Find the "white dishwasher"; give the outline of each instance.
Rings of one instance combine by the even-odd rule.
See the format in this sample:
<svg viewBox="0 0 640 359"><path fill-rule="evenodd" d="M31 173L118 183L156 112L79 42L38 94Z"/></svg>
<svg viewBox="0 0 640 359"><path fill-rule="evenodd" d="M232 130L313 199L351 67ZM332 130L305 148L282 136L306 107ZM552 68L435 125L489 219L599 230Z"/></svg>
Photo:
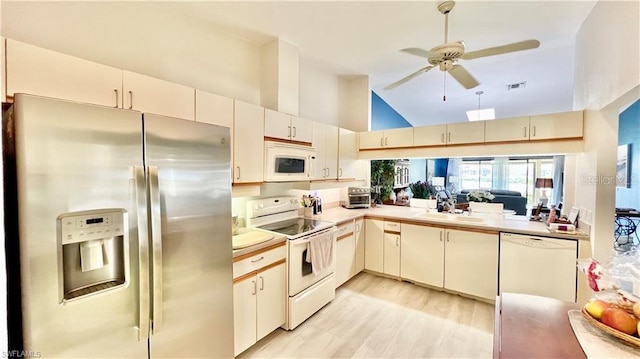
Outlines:
<svg viewBox="0 0 640 359"><path fill-rule="evenodd" d="M578 254L578 245L577 240L569 239L560 239L509 233L500 233L499 293L508 292L530 294L554 298L570 302L576 302L577 269L576 262Z"/></svg>

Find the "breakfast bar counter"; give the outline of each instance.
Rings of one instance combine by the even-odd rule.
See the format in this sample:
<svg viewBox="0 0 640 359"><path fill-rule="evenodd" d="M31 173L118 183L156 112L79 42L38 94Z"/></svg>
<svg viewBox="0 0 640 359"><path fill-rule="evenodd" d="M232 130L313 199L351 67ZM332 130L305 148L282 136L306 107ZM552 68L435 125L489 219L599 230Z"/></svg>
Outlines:
<svg viewBox="0 0 640 359"><path fill-rule="evenodd" d="M508 293L504 293L496 298L493 354L493 358L587 358L584 353L571 327L568 316L568 309L579 309L578 304L565 302L550 298L531 295Z"/></svg>

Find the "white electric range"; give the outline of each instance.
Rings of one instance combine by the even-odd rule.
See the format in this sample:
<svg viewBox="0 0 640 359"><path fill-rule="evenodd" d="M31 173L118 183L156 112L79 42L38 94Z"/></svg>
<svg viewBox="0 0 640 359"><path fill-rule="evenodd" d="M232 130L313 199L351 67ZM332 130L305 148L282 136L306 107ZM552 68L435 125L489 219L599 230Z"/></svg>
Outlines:
<svg viewBox="0 0 640 359"><path fill-rule="evenodd" d="M334 223L300 216L301 202L297 197L273 197L258 200L248 201L246 208L246 216L247 226L277 233L287 237L287 271L288 275L287 282L288 302L285 329L292 330L332 300L335 296L335 253L336 241L335 234L336 228ZM309 249L319 247L314 245L313 241L322 241L322 244L331 243L329 250L325 246L327 260L315 268L309 260Z"/></svg>

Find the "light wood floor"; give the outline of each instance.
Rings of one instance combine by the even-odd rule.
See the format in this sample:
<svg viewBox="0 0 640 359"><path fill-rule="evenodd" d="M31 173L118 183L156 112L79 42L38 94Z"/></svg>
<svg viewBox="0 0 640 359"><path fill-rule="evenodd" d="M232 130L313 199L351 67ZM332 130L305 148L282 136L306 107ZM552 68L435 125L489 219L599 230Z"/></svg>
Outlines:
<svg viewBox="0 0 640 359"><path fill-rule="evenodd" d="M278 330L264 338L237 358L487 358L492 356L494 309L492 305L410 284L365 273L360 273L337 290L335 299L293 331Z"/></svg>

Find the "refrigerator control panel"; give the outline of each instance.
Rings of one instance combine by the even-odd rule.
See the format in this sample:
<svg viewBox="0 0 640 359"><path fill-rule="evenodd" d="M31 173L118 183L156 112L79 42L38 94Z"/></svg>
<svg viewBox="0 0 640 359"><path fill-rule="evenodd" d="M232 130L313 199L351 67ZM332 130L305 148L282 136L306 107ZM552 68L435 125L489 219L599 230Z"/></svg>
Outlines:
<svg viewBox="0 0 640 359"><path fill-rule="evenodd" d="M114 209L116 210L74 212L61 215L58 217L61 233L62 244L80 242L90 240L124 235L124 227L126 211L122 209Z"/></svg>

